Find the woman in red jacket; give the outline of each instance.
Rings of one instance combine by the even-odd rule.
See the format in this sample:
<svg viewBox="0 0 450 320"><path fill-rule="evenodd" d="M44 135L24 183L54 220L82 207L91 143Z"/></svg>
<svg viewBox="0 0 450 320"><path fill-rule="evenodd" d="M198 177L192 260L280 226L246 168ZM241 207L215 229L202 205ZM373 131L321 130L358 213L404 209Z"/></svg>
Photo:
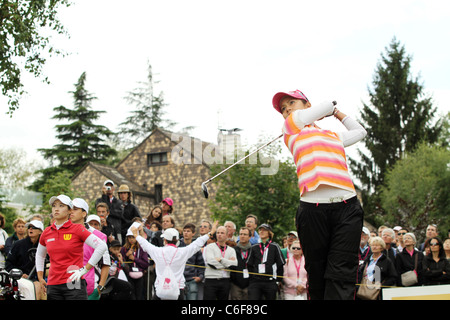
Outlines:
<svg viewBox="0 0 450 320"><path fill-rule="evenodd" d="M77 224L73 224L69 218L73 205L71 199L65 195L59 195L50 199L49 203L52 208L53 224L45 229L40 238L36 256L36 269L39 281L43 287L47 292L47 300L87 300L86 281L82 278L102 257L107 248L106 244L96 236L90 233L83 225ZM84 242L95 249L89 262L83 267L83 248ZM44 266L45 258L48 253L50 260L50 267L47 282L44 278Z"/></svg>

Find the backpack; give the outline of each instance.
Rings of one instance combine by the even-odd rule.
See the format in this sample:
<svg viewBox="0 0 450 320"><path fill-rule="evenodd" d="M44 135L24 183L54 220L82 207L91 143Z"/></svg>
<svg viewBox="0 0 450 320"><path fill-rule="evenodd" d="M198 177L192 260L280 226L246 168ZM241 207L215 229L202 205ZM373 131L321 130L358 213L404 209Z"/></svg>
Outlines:
<svg viewBox="0 0 450 320"><path fill-rule="evenodd" d="M172 258L171 262L168 265L162 251L164 261L166 265L162 276L159 280L158 284L155 288L156 293L157 297L163 300L177 300L179 296L180 292L179 286L174 274L170 266L178 250L178 247L177 250Z"/></svg>

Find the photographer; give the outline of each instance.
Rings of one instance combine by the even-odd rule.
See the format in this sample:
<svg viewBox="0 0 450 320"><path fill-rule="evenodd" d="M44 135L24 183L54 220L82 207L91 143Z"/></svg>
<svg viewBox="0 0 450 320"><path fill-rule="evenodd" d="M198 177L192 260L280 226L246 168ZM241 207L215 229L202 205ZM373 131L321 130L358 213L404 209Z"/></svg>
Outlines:
<svg viewBox="0 0 450 320"><path fill-rule="evenodd" d="M99 204L101 202L107 203L109 207L109 213L108 220L114 227L117 232L118 238L122 245L124 243L121 234L123 215L122 205L122 201L114 196L115 187L114 186L114 182L111 180L106 180L102 188L102 197L97 199L95 205Z"/></svg>

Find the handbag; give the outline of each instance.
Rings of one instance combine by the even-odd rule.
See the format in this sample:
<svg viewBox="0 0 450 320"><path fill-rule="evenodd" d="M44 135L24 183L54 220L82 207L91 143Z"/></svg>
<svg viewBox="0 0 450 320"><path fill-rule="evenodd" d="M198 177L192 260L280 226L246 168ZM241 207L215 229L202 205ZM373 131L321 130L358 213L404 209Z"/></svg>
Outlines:
<svg viewBox="0 0 450 320"><path fill-rule="evenodd" d="M418 283L418 280L417 273L414 271L415 270L417 269L417 264L418 254L416 253L415 261L415 265L414 270L412 270L412 271L408 271L401 274L401 279L402 285L406 287L411 286Z"/></svg>
<svg viewBox="0 0 450 320"><path fill-rule="evenodd" d="M130 277L134 279L138 279L142 277L143 276L143 272L139 271L130 271L129 274Z"/></svg>
<svg viewBox="0 0 450 320"><path fill-rule="evenodd" d="M378 281L371 281L366 277L367 263L366 265L363 274L363 278L356 295L357 295L357 297L363 300L376 300L381 290L381 283Z"/></svg>
<svg viewBox="0 0 450 320"><path fill-rule="evenodd" d="M135 279L139 279L143 276L143 272L139 270L136 266L136 263L133 263L133 267L131 269L128 274L131 278ZM136 257L137 252L134 253L135 257Z"/></svg>

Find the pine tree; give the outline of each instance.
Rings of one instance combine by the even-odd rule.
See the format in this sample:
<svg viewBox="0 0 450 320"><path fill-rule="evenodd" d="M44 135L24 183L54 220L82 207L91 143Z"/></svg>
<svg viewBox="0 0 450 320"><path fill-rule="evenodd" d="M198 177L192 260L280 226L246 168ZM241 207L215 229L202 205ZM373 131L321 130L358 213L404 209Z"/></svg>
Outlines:
<svg viewBox="0 0 450 320"><path fill-rule="evenodd" d="M50 176L63 171L67 171L74 174L84 166L88 161L105 162L110 156L114 156L117 152L104 141L114 134L107 127L93 123L106 111L98 111L92 110L91 104L96 98L85 89L86 73L83 73L75 85L75 91L71 92L74 100L74 108L71 109L61 106L54 108L56 114L51 118L62 122L67 120L68 124L59 124L55 126L57 133L57 138L61 143L49 149L37 149L42 153L44 158L50 162L52 167L41 170L45 177L35 182L32 189L39 189L38 185L42 186L47 178Z"/></svg>
<svg viewBox="0 0 450 320"><path fill-rule="evenodd" d="M377 190L383 184L386 171L390 168L407 152L412 152L421 141L433 143L438 139L442 126L441 120L434 124L434 117L436 110L432 104L432 98L424 93L424 88L417 77L411 76L411 56L407 55L404 47L394 38L385 53L381 55L381 60L377 65L372 84L373 88L369 88L370 104L363 103L363 108L360 114L361 122L369 134L364 140L366 150L358 149L359 159L350 158L349 160L352 171L362 184L363 198L366 203L365 209L371 211L377 206ZM372 193L376 196L372 200L368 198Z"/></svg>
<svg viewBox="0 0 450 320"><path fill-rule="evenodd" d="M172 126L176 123L163 118L166 113L164 108L168 105L164 103L163 91L156 95L155 93L154 86L156 83L153 78L152 66L148 63L148 73L146 82L138 82L139 86L133 91L128 93L125 99L128 103L136 106L135 110L131 111L131 115L127 117L125 121L119 124L119 138L121 141L127 148L134 147L150 134L155 128L164 126L168 127Z"/></svg>

